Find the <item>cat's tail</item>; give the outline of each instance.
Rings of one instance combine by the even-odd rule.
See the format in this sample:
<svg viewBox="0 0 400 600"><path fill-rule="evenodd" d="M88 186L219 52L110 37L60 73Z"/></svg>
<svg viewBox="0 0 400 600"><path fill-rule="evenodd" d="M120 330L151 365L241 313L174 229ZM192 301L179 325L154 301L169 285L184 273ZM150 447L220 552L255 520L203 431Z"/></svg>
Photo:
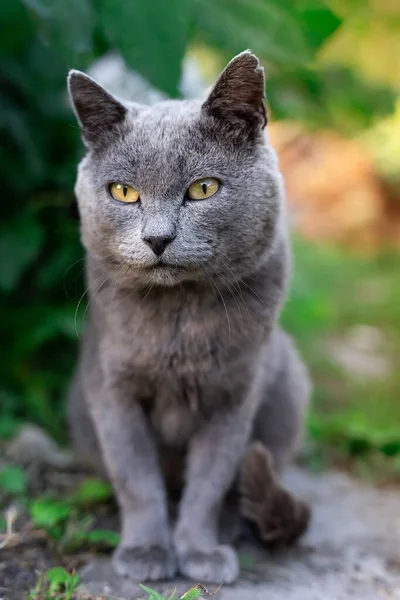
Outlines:
<svg viewBox="0 0 400 600"><path fill-rule="evenodd" d="M243 518L253 524L256 535L261 542L270 545L289 545L295 543L300 536L306 531L310 521L311 512L309 506L282 487L274 470L272 456L264 445L260 442L254 442L248 448L242 462L239 485L240 499L240 512Z"/></svg>

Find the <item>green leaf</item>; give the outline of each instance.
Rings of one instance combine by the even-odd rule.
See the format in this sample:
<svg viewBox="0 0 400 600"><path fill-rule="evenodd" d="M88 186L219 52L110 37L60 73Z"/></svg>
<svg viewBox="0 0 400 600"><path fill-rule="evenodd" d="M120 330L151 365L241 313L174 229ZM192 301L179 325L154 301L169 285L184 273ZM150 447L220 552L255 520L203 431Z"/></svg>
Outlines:
<svg viewBox="0 0 400 600"><path fill-rule="evenodd" d="M119 50L129 66L143 75L150 83L172 96L177 96L181 70L181 64L187 47L191 0L171 0L160 2L153 0L99 0L99 20L105 36L110 43Z"/></svg>
<svg viewBox="0 0 400 600"><path fill-rule="evenodd" d="M67 585L70 580L71 575L62 567L55 567L50 569L47 573L47 578L49 582L49 592L52 593L59 591L62 587Z"/></svg>
<svg viewBox="0 0 400 600"><path fill-rule="evenodd" d="M32 504L30 509L32 520L34 521L35 525L39 527L50 528L68 519L72 512L72 508L64 502L48 499L37 499Z"/></svg>
<svg viewBox="0 0 400 600"><path fill-rule="evenodd" d="M139 584L142 589L146 592L148 593L148 599L146 600L166 600L165 597L160 594L154 590L145 586L141 584Z"/></svg>
<svg viewBox="0 0 400 600"><path fill-rule="evenodd" d="M49 583L49 587L48 591L50 595L52 595L60 591L65 590L65 599L70 598L72 593L76 587L79 583L80 579L76 574L71 574L67 572L64 568L60 567L54 567L47 572L47 580Z"/></svg>
<svg viewBox="0 0 400 600"><path fill-rule="evenodd" d="M102 545L113 548L119 544L120 538L119 534L110 530L100 529L94 529L94 530L87 532L84 537L86 538L87 542L96 546Z"/></svg>
<svg viewBox="0 0 400 600"><path fill-rule="evenodd" d="M95 504L100 504L109 500L112 496L112 488L109 484L98 478L90 478L83 482L76 493L71 498L72 503L78 506L89 506Z"/></svg>
<svg viewBox="0 0 400 600"><path fill-rule="evenodd" d="M0 48L0 52L9 52L22 47L29 42L33 31L32 25L25 9L19 0L2 0L0 3L0 21L1 25ZM19 26L15 26L17 22Z"/></svg>
<svg viewBox="0 0 400 600"><path fill-rule="evenodd" d="M238 53L249 47L257 54L268 61L294 65L304 64L312 58L312 51L301 25L291 5L278 0L195 0L195 16L197 35L201 41L205 41L231 55Z"/></svg>
<svg viewBox="0 0 400 600"><path fill-rule="evenodd" d="M26 476L23 470L16 466L10 466L3 468L0 472L0 490L13 495L20 495L25 493L27 488L27 483Z"/></svg>
<svg viewBox="0 0 400 600"><path fill-rule="evenodd" d="M327 5L323 0L297 0L295 7L299 22L302 26L304 32L309 44L314 50L318 49L325 40L338 28L342 21Z"/></svg>
<svg viewBox="0 0 400 600"><path fill-rule="evenodd" d="M44 234L33 213L25 211L18 215L18 217L8 223L7 227L2 227L0 231L0 289L7 292L11 291L16 285L22 276L25 270L37 257L43 244Z"/></svg>
<svg viewBox="0 0 400 600"><path fill-rule="evenodd" d="M195 600L200 597L202 592L198 584L194 584L182 597L181 596L182 600Z"/></svg>
<svg viewBox="0 0 400 600"><path fill-rule="evenodd" d="M38 28L38 33L59 56L65 63L66 68L85 66L92 54L92 42L94 18L92 3L88 0L22 0L26 7L30 9Z"/></svg>
<svg viewBox="0 0 400 600"><path fill-rule="evenodd" d="M1 416L0 423L0 440L5 439L10 439L15 434L19 424L17 419L13 416L5 414Z"/></svg>

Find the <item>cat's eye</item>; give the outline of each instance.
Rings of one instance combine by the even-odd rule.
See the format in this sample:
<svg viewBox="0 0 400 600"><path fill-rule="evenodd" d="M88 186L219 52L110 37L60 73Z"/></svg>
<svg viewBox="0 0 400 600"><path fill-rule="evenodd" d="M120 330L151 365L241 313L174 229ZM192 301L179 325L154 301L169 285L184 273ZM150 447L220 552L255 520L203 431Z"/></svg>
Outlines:
<svg viewBox="0 0 400 600"><path fill-rule="evenodd" d="M120 183L112 183L110 186L110 192L113 198L119 202L128 203L134 203L139 201L140 197L139 192L130 186Z"/></svg>
<svg viewBox="0 0 400 600"><path fill-rule="evenodd" d="M218 180L214 178L205 178L196 181L190 185L186 193L186 197L192 200L200 200L209 198L215 194L219 190L220 184Z"/></svg>

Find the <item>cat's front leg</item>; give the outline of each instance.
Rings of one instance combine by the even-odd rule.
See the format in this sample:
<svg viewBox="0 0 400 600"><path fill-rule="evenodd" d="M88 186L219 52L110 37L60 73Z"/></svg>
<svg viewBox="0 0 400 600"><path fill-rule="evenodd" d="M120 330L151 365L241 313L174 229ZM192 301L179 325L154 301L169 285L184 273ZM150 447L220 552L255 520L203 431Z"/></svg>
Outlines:
<svg viewBox="0 0 400 600"><path fill-rule="evenodd" d="M113 566L119 574L141 581L162 579L172 577L176 571L176 561L168 521L166 495L157 457L156 448L149 425L140 405L129 395L122 393L124 388L115 381L110 385L97 389L93 385L89 395L89 409L94 422L106 466L113 483L120 509L122 530L120 544L113 556Z"/></svg>
<svg viewBox="0 0 400 600"><path fill-rule="evenodd" d="M221 506L225 496L235 477L251 429L251 410L244 404L217 412L196 434L190 442L186 472L186 485L180 507L174 537L180 572L184 575L201 582L231 583L238 577L239 569L236 553L231 546L218 544L218 523Z"/></svg>

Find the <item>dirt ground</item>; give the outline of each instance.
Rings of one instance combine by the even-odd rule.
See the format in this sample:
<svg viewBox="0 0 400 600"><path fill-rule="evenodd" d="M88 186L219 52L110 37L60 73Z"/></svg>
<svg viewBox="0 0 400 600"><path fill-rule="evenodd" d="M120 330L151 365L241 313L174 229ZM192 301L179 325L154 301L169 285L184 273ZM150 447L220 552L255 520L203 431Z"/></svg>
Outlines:
<svg viewBox="0 0 400 600"><path fill-rule="evenodd" d="M297 546L289 550L270 552L246 539L239 546L239 557L242 568L240 581L235 586L224 586L218 593L218 600L400 600L400 489L379 489L359 483L345 474L333 471L315 475L302 468L294 468L286 474L286 485L298 495L313 504L313 516L310 529ZM4 542L4 533L0 540L0 600L19 600L27 597L41 573L53 566L62 566L80 573L81 583L77 594L77 598L102 598L130 600L144 597L137 583L116 576L111 569L108 555L91 549L82 549L77 553L67 554L43 531L32 528L23 502L17 507L18 517L12 525L16 535ZM88 476L68 461L54 460L54 451L49 455L25 466L30 482L29 494L36 496L50 493L63 497ZM109 502L91 510L94 526L115 530L119 527L114 503ZM170 582L161 582L151 586L158 590L171 593L176 586L178 595L188 589L189 583L179 578ZM23 448L20 456L13 454L13 461L35 455L32 449ZM4 510L10 507L10 499L0 498Z"/></svg>

